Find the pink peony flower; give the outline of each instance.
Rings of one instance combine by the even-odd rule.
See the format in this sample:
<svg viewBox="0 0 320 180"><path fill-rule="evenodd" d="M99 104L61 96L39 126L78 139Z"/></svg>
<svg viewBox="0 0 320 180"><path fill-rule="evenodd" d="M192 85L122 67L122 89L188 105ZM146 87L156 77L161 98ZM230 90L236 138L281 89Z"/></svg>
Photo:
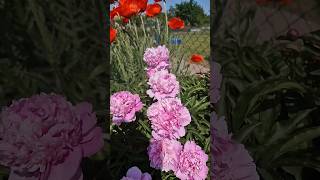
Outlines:
<svg viewBox="0 0 320 180"><path fill-rule="evenodd" d="M221 67L220 66L218 63L214 62L212 64L211 62L211 67L210 84L210 91L209 89L210 95L210 102L213 103L217 103L219 101L220 97L220 90L222 79L222 74L220 72Z"/></svg>
<svg viewBox="0 0 320 180"><path fill-rule="evenodd" d="M167 172L171 170L175 171L177 167L178 157L182 149L182 146L180 142L175 140L164 139L160 140L151 139L150 145L149 145L148 149L148 153L150 161L150 166L156 169L159 169Z"/></svg>
<svg viewBox="0 0 320 180"><path fill-rule="evenodd" d="M225 120L225 117L223 116L219 118L215 112L214 111L211 115L211 153L212 153L216 156L217 156L228 150L232 145L231 135L228 134L228 129L227 124Z"/></svg>
<svg viewBox="0 0 320 180"><path fill-rule="evenodd" d="M208 160L208 155L202 150L200 146L198 146L195 142L191 141L187 141L184 146L184 147L179 156L179 160L177 170L175 171L174 172L176 176L182 180L203 180L207 178L208 170L206 163Z"/></svg>
<svg viewBox="0 0 320 180"><path fill-rule="evenodd" d="M164 46L159 46L156 48L147 48L144 54L144 60L149 68L155 68L159 66L169 66L169 50Z"/></svg>
<svg viewBox="0 0 320 180"><path fill-rule="evenodd" d="M256 166L248 152L242 144L236 143L234 142L230 148L226 151L223 153L219 155L213 156L212 155L213 159L212 179L221 180L259 180L259 177L256 171Z"/></svg>
<svg viewBox="0 0 320 180"><path fill-rule="evenodd" d="M150 89L148 91L147 89L147 94L152 98L154 98L158 100L161 99L171 97L176 97L176 96L179 92L179 83L176 79L176 77L175 75L170 73L166 70L161 70L152 75L149 80L148 83L150 85Z"/></svg>
<svg viewBox="0 0 320 180"><path fill-rule="evenodd" d="M222 180L228 180L232 179L239 180L259 180L259 177L256 171L256 167L251 157L248 152L243 145L236 142L231 139L231 134L228 133L228 129L227 124L224 117L218 118L217 114L214 111L211 116L211 135L212 139L211 148L212 166L210 174L211 174L211 179Z"/></svg>
<svg viewBox="0 0 320 180"><path fill-rule="evenodd" d="M127 171L126 176L121 179L122 180L152 180L152 178L150 174L148 173L142 173L140 169L138 167L134 166L135 167L132 167Z"/></svg>
<svg viewBox="0 0 320 180"><path fill-rule="evenodd" d="M26 179L27 180L42 180L71 179L82 179L82 172L80 166L82 157L88 157L100 150L103 146L102 129L96 126L96 117L92 110L92 106L88 103L83 103L73 106L61 96L52 94L41 94L14 102L8 107L1 112L0 125L1 132L0 135L0 164L11 168L9 179L14 180Z"/></svg>
<svg viewBox="0 0 320 180"><path fill-rule="evenodd" d="M169 70L169 64L165 62L161 62L160 64L155 67L148 67L146 68L147 72L147 74L148 78L149 78L154 75L157 71L165 70Z"/></svg>
<svg viewBox="0 0 320 180"><path fill-rule="evenodd" d="M191 121L191 117L189 112L187 108L182 105L181 101L177 98L165 98L167 99L162 99L154 103L148 108L147 113L148 118L151 122L151 126L153 130L152 132L153 138L158 139L168 138L169 139L176 139L181 137L185 135L185 129L184 127L188 125Z"/></svg>
<svg viewBox="0 0 320 180"><path fill-rule="evenodd" d="M114 124L119 125L123 122L130 122L135 121L136 118L135 113L141 110L143 106L142 101L141 103L139 95L126 91L121 91L114 94L110 97L110 111L113 116L112 120Z"/></svg>

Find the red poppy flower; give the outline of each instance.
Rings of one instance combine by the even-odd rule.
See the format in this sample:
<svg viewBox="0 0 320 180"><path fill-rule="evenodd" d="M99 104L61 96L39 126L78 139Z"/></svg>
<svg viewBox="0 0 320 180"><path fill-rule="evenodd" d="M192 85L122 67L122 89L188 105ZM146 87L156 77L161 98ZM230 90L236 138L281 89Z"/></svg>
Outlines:
<svg viewBox="0 0 320 180"><path fill-rule="evenodd" d="M145 11L145 8L146 10L148 0L120 0L119 3L119 9L118 11L120 15L124 17L129 18L141 12Z"/></svg>
<svg viewBox="0 0 320 180"><path fill-rule="evenodd" d="M153 17L159 14L159 12L160 14L162 10L162 6L157 3L153 4L149 4L146 9L146 16L151 17Z"/></svg>
<svg viewBox="0 0 320 180"><path fill-rule="evenodd" d="M173 18L171 18L168 23L168 25L171 29L176 30L185 28L184 27L184 21L179 18L175 17Z"/></svg>
<svg viewBox="0 0 320 180"><path fill-rule="evenodd" d="M119 7L115 7L117 8L113 8L110 12L110 20L114 20L115 16L119 15L119 11L118 13Z"/></svg>
<svg viewBox="0 0 320 180"><path fill-rule="evenodd" d="M126 24L128 23L130 19L128 18L123 18L122 21L125 25Z"/></svg>
<svg viewBox="0 0 320 180"><path fill-rule="evenodd" d="M110 43L113 43L114 42L116 38L117 30L112 28L111 26L110 28Z"/></svg>
<svg viewBox="0 0 320 180"><path fill-rule="evenodd" d="M205 58L201 55L199 54L193 54L191 58L191 61L195 63L199 63L203 61L204 59Z"/></svg>
<svg viewBox="0 0 320 180"><path fill-rule="evenodd" d="M140 8L140 12L144 12L146 10L147 6L148 0L138 0L138 3Z"/></svg>

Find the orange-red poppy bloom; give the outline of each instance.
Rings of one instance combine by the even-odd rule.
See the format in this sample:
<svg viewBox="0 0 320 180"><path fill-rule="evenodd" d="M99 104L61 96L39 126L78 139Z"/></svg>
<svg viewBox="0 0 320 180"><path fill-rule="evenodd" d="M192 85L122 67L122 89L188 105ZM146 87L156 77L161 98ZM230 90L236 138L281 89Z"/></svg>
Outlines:
<svg viewBox="0 0 320 180"><path fill-rule="evenodd" d="M123 18L122 21L125 25L126 24L128 23L130 19L128 18Z"/></svg>
<svg viewBox="0 0 320 180"><path fill-rule="evenodd" d="M148 0L120 0L119 3L119 9L118 11L120 15L126 18L129 18L135 15L136 15L141 12L144 12L147 6L147 4Z"/></svg>
<svg viewBox="0 0 320 180"><path fill-rule="evenodd" d="M201 55L199 54L193 54L191 58L191 62L198 63L202 62L204 59L205 58Z"/></svg>
<svg viewBox="0 0 320 180"><path fill-rule="evenodd" d="M173 17L175 18L172 18L169 20L168 25L170 28L174 30L183 29L185 25L183 20L179 19L181 18Z"/></svg>
<svg viewBox="0 0 320 180"><path fill-rule="evenodd" d="M119 11L118 13L119 7L115 7L117 8L113 8L110 12L110 20L114 20L115 16L119 15Z"/></svg>
<svg viewBox="0 0 320 180"><path fill-rule="evenodd" d="M110 43L113 43L114 42L116 38L117 30L112 28L111 26L110 28Z"/></svg>
<svg viewBox="0 0 320 180"><path fill-rule="evenodd" d="M153 3L155 4L149 4L146 9L146 16L151 17L153 17L161 13L162 9L162 6L157 3Z"/></svg>

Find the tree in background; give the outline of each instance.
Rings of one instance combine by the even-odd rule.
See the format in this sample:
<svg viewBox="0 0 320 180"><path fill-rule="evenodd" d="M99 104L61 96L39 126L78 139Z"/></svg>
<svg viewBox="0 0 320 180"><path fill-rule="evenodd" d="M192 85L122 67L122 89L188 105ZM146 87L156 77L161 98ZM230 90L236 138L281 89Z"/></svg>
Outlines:
<svg viewBox="0 0 320 180"><path fill-rule="evenodd" d="M170 7L169 12L169 16L172 17L174 16L179 17L185 21L188 24L192 26L202 26L206 24L209 24L210 20L210 19L209 15L205 14L204 10L196 1L192 0L191 0L187 2L183 2L179 4L177 4L173 7Z"/></svg>

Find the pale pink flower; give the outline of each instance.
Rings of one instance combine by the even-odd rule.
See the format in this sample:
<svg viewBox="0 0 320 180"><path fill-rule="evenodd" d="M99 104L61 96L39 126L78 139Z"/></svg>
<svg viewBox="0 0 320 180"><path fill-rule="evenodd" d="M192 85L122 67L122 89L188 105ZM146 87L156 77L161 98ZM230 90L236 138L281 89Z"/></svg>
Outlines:
<svg viewBox="0 0 320 180"><path fill-rule="evenodd" d="M210 102L213 103L217 103L219 101L220 97L220 90L222 79L222 75L220 71L221 67L218 63L214 62L212 63L211 64L210 84L210 91L209 89L210 95Z"/></svg>
<svg viewBox="0 0 320 180"><path fill-rule="evenodd" d="M179 83L176 79L176 77L175 75L170 73L166 70L162 70L157 72L151 76L148 82L148 86L149 84L151 89L147 90L147 94L152 98L154 98L158 100L161 99L171 97L176 97L179 92Z"/></svg>
<svg viewBox="0 0 320 180"><path fill-rule="evenodd" d="M148 173L142 173L140 169L138 167L134 166L135 167L132 167L127 171L126 176L125 176L120 180L152 180L152 178L150 174Z"/></svg>
<svg viewBox="0 0 320 180"><path fill-rule="evenodd" d="M151 123L152 130L152 134L155 139L161 139L165 138L172 139L176 139L181 137L185 135L185 128L191 121L191 116L187 108L181 104L180 99L176 98L165 98L167 99L162 99L154 103L149 107L147 111L147 115Z"/></svg>
<svg viewBox="0 0 320 180"><path fill-rule="evenodd" d="M110 112L113 116L112 120L114 124L119 125L123 122L131 122L136 120L136 112L140 111L142 109L143 105L140 99L139 95L126 91L121 91L114 94L110 97Z"/></svg>
<svg viewBox="0 0 320 180"><path fill-rule="evenodd" d="M22 179L31 180L79 179L82 179L82 172L80 166L82 157L88 157L99 151L103 147L102 129L96 126L96 117L92 110L92 106L88 103L83 103L73 106L61 96L52 94L41 94L14 102L8 107L1 112L0 123L0 164L11 168L11 172L9 178L11 180L18 180Z"/></svg>
<svg viewBox="0 0 320 180"><path fill-rule="evenodd" d="M155 68L159 66L169 66L169 50L164 46L159 46L155 48L147 48L144 54L144 60L149 68Z"/></svg>
<svg viewBox="0 0 320 180"><path fill-rule="evenodd" d="M177 167L178 159L180 153L182 149L182 146L180 142L175 140L164 139L160 140L151 139L150 144L148 148L148 153L150 162L150 166L156 169L162 170L167 172L171 170L175 171Z"/></svg>
<svg viewBox="0 0 320 180"><path fill-rule="evenodd" d="M253 160L243 145L236 142L231 139L231 134L228 133L228 129L227 124L224 117L218 118L217 114L214 111L211 116L211 135L212 139L211 148L212 166L210 174L211 174L211 179L216 180L259 180L259 177L256 171L256 167Z"/></svg>
<svg viewBox="0 0 320 180"><path fill-rule="evenodd" d="M175 171L174 172L177 177L182 180L203 180L207 178L208 170L206 163L208 160L208 155L202 150L200 146L198 146L195 142L191 141L187 141L184 146L184 147L179 156L179 160L177 170Z"/></svg>

